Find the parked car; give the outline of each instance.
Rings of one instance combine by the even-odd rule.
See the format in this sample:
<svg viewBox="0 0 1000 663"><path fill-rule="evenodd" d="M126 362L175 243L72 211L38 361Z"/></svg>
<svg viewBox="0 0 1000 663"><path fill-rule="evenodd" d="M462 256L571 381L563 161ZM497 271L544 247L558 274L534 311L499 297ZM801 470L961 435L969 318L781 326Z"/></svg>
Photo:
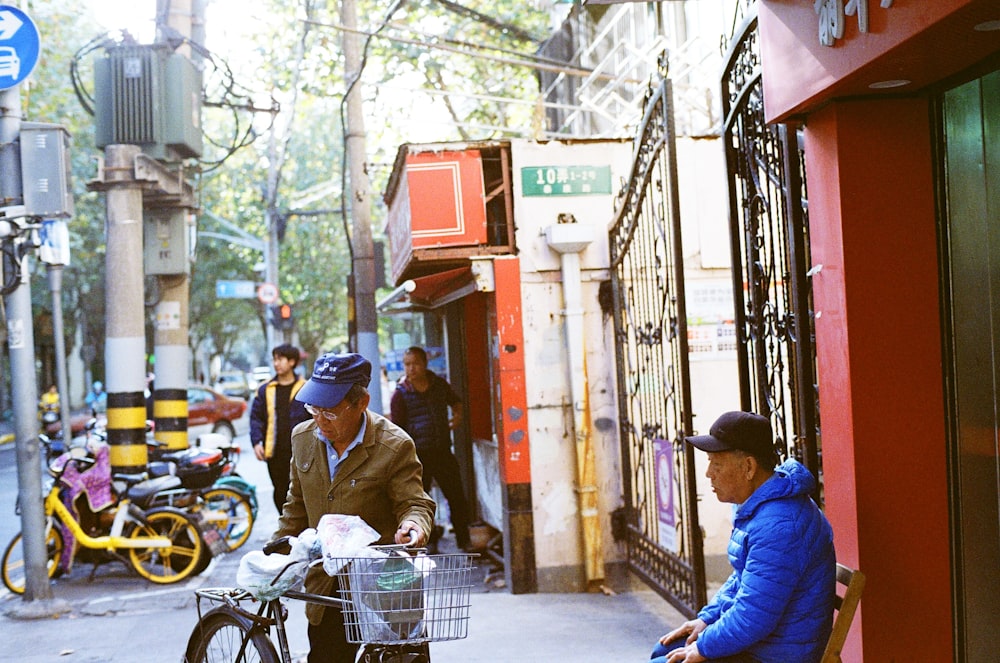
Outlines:
<svg viewBox="0 0 1000 663"><path fill-rule="evenodd" d="M241 398L245 400L249 399L252 393L252 387L247 378L246 374L241 371L226 371L221 373L216 380L213 388L224 395Z"/></svg>
<svg viewBox="0 0 1000 663"><path fill-rule="evenodd" d="M260 366L253 368L250 374L250 381L252 389L256 391L257 387L271 379L273 375L273 369L268 366Z"/></svg>
<svg viewBox="0 0 1000 663"><path fill-rule="evenodd" d="M203 426L212 432L227 436L230 440L238 434L237 427L242 428L245 422L244 415L247 409L247 404L245 400L228 396L203 385L190 385L187 389L189 434L194 434L194 427Z"/></svg>

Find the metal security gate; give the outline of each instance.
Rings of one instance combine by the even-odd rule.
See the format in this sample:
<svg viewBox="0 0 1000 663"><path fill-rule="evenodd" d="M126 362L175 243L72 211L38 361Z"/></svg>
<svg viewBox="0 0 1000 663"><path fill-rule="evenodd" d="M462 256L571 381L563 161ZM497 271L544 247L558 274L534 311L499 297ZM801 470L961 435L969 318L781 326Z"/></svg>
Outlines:
<svg viewBox="0 0 1000 663"><path fill-rule="evenodd" d="M730 191L730 224L738 357L742 407L770 417L780 456L798 458L820 479L819 425L809 261L807 208L803 156L797 132L784 125L767 125L765 121L758 40L756 3L743 3L744 18L738 23L730 42L722 78L723 131Z"/></svg>
<svg viewBox="0 0 1000 663"><path fill-rule="evenodd" d="M619 198L614 224L609 234L613 312L617 355L620 429L625 505L614 514L613 529L616 540L626 541L629 568L683 613L692 617L705 602L705 568L698 516L693 451L682 439L691 432L691 404L676 158L671 93L664 57L660 63L661 80L649 88L645 101L645 112L638 136L631 175Z"/></svg>

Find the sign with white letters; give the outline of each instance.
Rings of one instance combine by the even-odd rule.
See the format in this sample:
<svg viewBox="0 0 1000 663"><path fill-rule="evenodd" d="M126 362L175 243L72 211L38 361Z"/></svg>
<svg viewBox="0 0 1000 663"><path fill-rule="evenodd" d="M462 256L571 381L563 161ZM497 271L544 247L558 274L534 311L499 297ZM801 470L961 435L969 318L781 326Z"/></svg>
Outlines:
<svg viewBox="0 0 1000 663"><path fill-rule="evenodd" d="M20 9L6 5L0 5L0 90L11 88L19 84L28 77L38 62L40 50L40 38L37 28L31 18Z"/></svg>

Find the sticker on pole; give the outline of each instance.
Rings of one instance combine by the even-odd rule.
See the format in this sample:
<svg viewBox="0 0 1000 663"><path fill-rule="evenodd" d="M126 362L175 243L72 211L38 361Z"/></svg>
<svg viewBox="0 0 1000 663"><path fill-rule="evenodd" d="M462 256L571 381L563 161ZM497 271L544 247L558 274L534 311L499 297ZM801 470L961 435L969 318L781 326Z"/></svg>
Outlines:
<svg viewBox="0 0 1000 663"><path fill-rule="evenodd" d="M9 89L19 84L29 76L38 62L40 50L40 38L37 28L31 18L20 9L6 5L0 5L0 90Z"/></svg>
<svg viewBox="0 0 1000 663"><path fill-rule="evenodd" d="M264 304L271 304L278 300L278 289L276 285L271 283L261 283L257 290L257 296L259 301Z"/></svg>

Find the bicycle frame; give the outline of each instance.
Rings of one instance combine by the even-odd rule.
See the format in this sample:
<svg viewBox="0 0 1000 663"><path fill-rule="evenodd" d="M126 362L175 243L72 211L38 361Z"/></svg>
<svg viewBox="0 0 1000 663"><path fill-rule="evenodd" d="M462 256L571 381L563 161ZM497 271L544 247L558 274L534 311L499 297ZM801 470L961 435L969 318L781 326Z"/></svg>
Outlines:
<svg viewBox="0 0 1000 663"><path fill-rule="evenodd" d="M44 504L47 521L46 534L54 518L68 528L77 542L85 548L106 550L112 552L119 549L142 548L171 548L174 544L168 537L142 537L130 538L122 536L125 524L129 522L141 524L143 519L131 513L132 503L125 498L119 502L110 535L94 537L87 534L60 499L58 485L55 485L46 497Z"/></svg>

